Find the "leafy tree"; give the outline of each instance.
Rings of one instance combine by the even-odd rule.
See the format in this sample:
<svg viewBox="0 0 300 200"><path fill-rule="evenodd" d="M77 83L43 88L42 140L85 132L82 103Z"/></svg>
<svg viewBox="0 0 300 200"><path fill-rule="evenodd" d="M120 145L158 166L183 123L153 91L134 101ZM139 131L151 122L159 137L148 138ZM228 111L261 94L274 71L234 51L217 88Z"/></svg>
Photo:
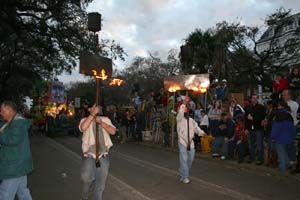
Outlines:
<svg viewBox="0 0 300 200"><path fill-rule="evenodd" d="M186 45L191 48L192 53L191 57L186 66L185 70L186 74L199 73L207 73L207 66L213 65L214 50L215 50L216 43L216 39L214 34L211 29L208 30L204 32L199 29L196 29L195 31L190 34L189 35L186 40Z"/></svg>
<svg viewBox="0 0 300 200"><path fill-rule="evenodd" d="M154 54L149 52L149 57L146 58L136 57L130 67L129 67L122 72L124 77L126 77L126 81L127 87L133 89L134 85L138 84L141 88L140 95L145 96L151 91L158 92L160 88L163 88L163 81L164 77L180 73L180 63L177 57L178 51L171 49L168 54L166 62L163 62L159 57L154 55Z"/></svg>
<svg viewBox="0 0 300 200"><path fill-rule="evenodd" d="M11 98L18 99L25 95L29 95L36 79L45 79L50 80L64 71L71 72L75 67L80 51L86 50L106 56L124 59L125 54L122 48L114 41L106 40L102 40L97 48L94 38L94 35L89 33L87 29L87 14L84 9L93 0L2 0L0 7L0 66L1 70L0 79L0 99Z"/></svg>
<svg viewBox="0 0 300 200"><path fill-rule="evenodd" d="M197 29L188 36L185 43L190 46L192 51L192 55L189 66L188 73L207 73L207 68L211 68L212 75L219 79L225 78L229 81L229 85L232 86L238 90L246 86L253 89L259 83L267 88L271 86L272 75L276 72L284 70L287 71L286 66L291 66L300 62L300 28L295 29L291 34L291 39L284 41L282 39L283 29L290 25L292 21L290 10L286 11L285 9L281 8L274 13L268 16L265 20L266 25L268 25L267 31L262 35L263 30L257 27L249 27L234 23L223 22L216 24L216 28L211 28L204 32L199 29ZM263 41L264 39L268 39L268 47L263 51L258 51L258 43Z"/></svg>
<svg viewBox="0 0 300 200"><path fill-rule="evenodd" d="M186 44L190 46L192 50L192 64L188 67L190 67L189 73L207 73L208 69L208 66L211 66L214 73L218 79L228 78L228 74L230 74L230 69L228 63L228 54L229 54L241 46L244 38L245 27L240 25L239 23L232 23L230 24L225 21L221 22L222 23L217 23L215 28L208 29L207 31L203 32L199 29L197 29L186 38Z"/></svg>

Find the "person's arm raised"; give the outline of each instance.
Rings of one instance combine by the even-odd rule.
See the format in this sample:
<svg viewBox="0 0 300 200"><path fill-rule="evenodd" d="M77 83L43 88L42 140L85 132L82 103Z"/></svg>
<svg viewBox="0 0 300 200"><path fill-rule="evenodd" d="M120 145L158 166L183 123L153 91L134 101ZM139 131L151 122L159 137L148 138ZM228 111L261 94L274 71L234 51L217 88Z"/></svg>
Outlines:
<svg viewBox="0 0 300 200"><path fill-rule="evenodd" d="M99 112L100 108L94 104L92 108L90 110L90 115L81 123L79 129L80 127L80 130L84 132L85 131L87 130L91 123L95 118L97 113Z"/></svg>

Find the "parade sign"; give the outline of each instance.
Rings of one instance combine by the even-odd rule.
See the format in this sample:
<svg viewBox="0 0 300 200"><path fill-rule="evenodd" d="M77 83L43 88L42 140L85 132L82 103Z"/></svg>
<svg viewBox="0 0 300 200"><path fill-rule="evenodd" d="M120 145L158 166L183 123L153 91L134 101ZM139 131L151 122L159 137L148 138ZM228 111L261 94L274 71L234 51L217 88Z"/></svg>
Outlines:
<svg viewBox="0 0 300 200"><path fill-rule="evenodd" d="M164 82L164 88L170 92L175 92L179 90L188 90L199 91L202 93L206 92L208 88L210 85L209 74L196 74L192 75L183 75L171 76L165 77Z"/></svg>
<svg viewBox="0 0 300 200"><path fill-rule="evenodd" d="M56 81L52 81L50 85L50 87L48 91L48 94L50 98L49 98L51 102L54 102L58 104L62 104L65 103L65 88L62 82Z"/></svg>
<svg viewBox="0 0 300 200"><path fill-rule="evenodd" d="M112 60L108 58L101 56L92 54L88 52L82 52L80 56L80 67L79 72L82 74L93 76L94 76L103 80L104 80L112 76Z"/></svg>

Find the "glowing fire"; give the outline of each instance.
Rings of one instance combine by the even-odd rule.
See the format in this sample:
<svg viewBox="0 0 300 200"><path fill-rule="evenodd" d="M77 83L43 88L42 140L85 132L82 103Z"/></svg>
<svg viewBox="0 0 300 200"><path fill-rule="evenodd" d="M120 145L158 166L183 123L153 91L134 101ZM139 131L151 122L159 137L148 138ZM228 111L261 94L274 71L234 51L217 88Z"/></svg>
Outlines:
<svg viewBox="0 0 300 200"><path fill-rule="evenodd" d="M207 88L198 87L194 86L193 85L190 89L197 92L200 91L198 92L203 93L207 92Z"/></svg>
<svg viewBox="0 0 300 200"><path fill-rule="evenodd" d="M199 88L195 86L194 86L190 88L192 89L191 90L195 91L199 91Z"/></svg>
<svg viewBox="0 0 300 200"><path fill-rule="evenodd" d="M113 85L115 85L120 86L123 82L123 80L121 79L116 78L112 79L110 83L108 84L112 86Z"/></svg>
<svg viewBox="0 0 300 200"><path fill-rule="evenodd" d="M176 92L176 91L181 89L180 86L172 86L167 90L170 92Z"/></svg>
<svg viewBox="0 0 300 200"><path fill-rule="evenodd" d="M94 76L98 79L98 78L104 80L105 80L109 77L106 75L106 71L103 69L101 69L101 71L100 75L97 75L97 71L96 70L92 70Z"/></svg>
<svg viewBox="0 0 300 200"><path fill-rule="evenodd" d="M101 71L101 77L99 77L103 80L106 80L108 76L107 77L106 72L103 68Z"/></svg>

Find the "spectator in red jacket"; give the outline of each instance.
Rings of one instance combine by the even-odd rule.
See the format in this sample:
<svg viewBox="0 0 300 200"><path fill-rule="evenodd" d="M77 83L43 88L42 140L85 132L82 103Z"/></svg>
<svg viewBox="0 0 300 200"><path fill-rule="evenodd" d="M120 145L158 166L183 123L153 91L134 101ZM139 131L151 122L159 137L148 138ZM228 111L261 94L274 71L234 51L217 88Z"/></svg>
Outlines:
<svg viewBox="0 0 300 200"><path fill-rule="evenodd" d="M281 97L281 95L282 91L288 88L288 82L286 78L285 78L283 74L279 73L276 76L275 80L272 83L272 95L271 97L273 101L274 101L276 105L277 104Z"/></svg>

